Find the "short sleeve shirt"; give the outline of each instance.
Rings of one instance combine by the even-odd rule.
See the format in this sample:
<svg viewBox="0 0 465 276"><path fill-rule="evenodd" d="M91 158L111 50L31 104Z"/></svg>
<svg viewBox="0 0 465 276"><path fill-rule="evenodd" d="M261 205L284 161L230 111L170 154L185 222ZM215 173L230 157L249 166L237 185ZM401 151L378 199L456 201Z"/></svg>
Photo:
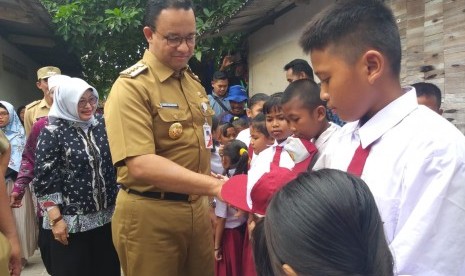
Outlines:
<svg viewBox="0 0 465 276"><path fill-rule="evenodd" d="M47 116L50 110L50 107L45 100L46 99L42 99L31 103L26 106L24 122L24 126L26 134L28 137L32 129L32 125L40 118Z"/></svg>
<svg viewBox="0 0 465 276"><path fill-rule="evenodd" d="M105 119L113 162L118 169L118 183L130 188L142 192L155 189L148 184L137 182L129 176L124 162L125 158L148 154L155 154L166 158L192 171L205 174L210 174L210 149L206 148L203 127L206 123L211 126L211 118L214 113L210 106L205 90L196 76L189 69L182 71L180 78L175 76L173 70L163 64L147 49L140 63L149 67L135 76L120 76L113 85L105 106ZM178 131L173 136L173 130ZM156 170L156 163L152 166Z"/></svg>

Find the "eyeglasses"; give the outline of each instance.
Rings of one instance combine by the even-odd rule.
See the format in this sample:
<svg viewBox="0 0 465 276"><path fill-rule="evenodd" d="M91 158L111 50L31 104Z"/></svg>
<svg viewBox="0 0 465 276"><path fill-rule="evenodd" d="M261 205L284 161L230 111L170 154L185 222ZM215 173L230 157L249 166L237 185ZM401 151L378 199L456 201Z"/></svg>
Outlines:
<svg viewBox="0 0 465 276"><path fill-rule="evenodd" d="M4 117L9 116L9 113L7 112L0 112L0 117Z"/></svg>
<svg viewBox="0 0 465 276"><path fill-rule="evenodd" d="M175 36L165 36L160 33L154 29L152 27L152 31L159 35L166 40L168 46L175 48L179 47L183 42L184 41L185 41L187 46L189 47L193 47L195 44L196 40L196 36L195 34L191 34L185 37Z"/></svg>
<svg viewBox="0 0 465 276"><path fill-rule="evenodd" d="M94 106L97 102L97 97L90 97L90 98L86 100L87 99L83 99L79 100L78 105L79 108L83 108L87 106L87 102L88 103L92 106Z"/></svg>

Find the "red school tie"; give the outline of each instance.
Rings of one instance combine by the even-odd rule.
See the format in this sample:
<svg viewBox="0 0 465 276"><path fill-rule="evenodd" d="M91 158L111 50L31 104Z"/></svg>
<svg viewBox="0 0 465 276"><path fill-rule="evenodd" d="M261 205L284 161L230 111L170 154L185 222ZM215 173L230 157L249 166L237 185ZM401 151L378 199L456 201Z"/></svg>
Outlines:
<svg viewBox="0 0 465 276"><path fill-rule="evenodd" d="M274 165L279 166L280 158L281 152L282 154L283 147L281 146L276 146L274 157L273 156L272 164L276 164Z"/></svg>
<svg viewBox="0 0 465 276"><path fill-rule="evenodd" d="M371 147L372 144L368 145L365 149L363 149L361 143L360 144L356 150L350 163L346 171L356 176L360 177L363 171L365 163L370 151Z"/></svg>

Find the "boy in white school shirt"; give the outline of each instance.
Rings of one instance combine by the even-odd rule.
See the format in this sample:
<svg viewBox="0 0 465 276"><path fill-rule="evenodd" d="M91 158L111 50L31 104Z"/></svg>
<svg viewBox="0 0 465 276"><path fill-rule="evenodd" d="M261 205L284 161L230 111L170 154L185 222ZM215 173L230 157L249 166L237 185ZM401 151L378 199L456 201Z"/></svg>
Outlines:
<svg viewBox="0 0 465 276"><path fill-rule="evenodd" d="M325 152L316 163L315 169L326 167L352 171L356 162L362 178L368 185L374 195L384 223L385 232L395 260L395 275L465 275L465 144L465 138L453 125L426 107L418 105L415 90L410 87L402 89L399 80L401 57L401 49L399 33L391 10L379 1L338 1L316 16L305 29L300 41L302 48L309 54L317 76L321 79L321 97L343 120L348 122L330 142ZM369 153L365 163L352 161L355 151L361 155Z"/></svg>

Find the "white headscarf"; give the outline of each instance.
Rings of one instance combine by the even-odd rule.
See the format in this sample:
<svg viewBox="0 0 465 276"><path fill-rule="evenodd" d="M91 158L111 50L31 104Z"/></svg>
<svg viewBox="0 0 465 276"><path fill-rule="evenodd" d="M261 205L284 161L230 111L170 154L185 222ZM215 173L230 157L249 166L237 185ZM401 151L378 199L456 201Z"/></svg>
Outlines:
<svg viewBox="0 0 465 276"><path fill-rule="evenodd" d="M89 89L91 89L94 96L98 98L98 94L96 89L90 85L85 81L79 78L69 78L69 79L60 83L56 90L54 94L54 103L51 108L48 116L51 123L53 123L57 118L66 120L71 121L83 126L88 126L94 122L95 119L93 115L89 120L85 121L81 120L79 116L78 107L78 103L83 94Z"/></svg>
<svg viewBox="0 0 465 276"><path fill-rule="evenodd" d="M54 89L52 88L58 88L62 82L63 83L64 83L70 80L72 78L66 75L55 75L50 77L47 79L49 91L50 90Z"/></svg>

